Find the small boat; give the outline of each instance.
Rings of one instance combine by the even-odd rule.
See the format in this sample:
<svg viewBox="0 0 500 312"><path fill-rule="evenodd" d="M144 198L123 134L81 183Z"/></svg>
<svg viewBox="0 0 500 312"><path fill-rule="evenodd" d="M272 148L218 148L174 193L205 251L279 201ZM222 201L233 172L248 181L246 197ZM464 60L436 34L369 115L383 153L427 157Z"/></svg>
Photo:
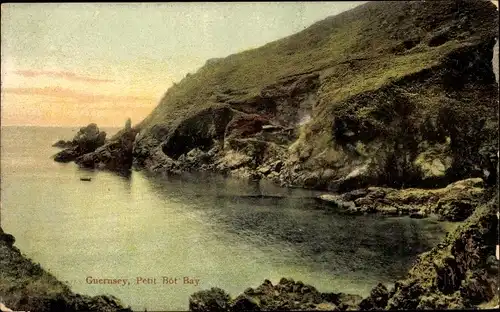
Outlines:
<svg viewBox="0 0 500 312"><path fill-rule="evenodd" d="M80 180L83 181L91 181L91 178L89 177L81 177Z"/></svg>

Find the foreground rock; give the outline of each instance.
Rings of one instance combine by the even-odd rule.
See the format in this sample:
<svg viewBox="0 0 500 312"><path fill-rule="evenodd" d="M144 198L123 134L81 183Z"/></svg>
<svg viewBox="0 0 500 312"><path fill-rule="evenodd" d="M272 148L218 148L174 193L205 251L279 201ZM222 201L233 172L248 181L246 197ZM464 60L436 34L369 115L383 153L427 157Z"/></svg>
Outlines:
<svg viewBox="0 0 500 312"><path fill-rule="evenodd" d="M130 128L122 131L109 142L98 148L94 151L83 155L75 159L75 163L76 163L83 167L105 169L117 171L128 170L132 167L133 159L133 153L132 155L134 141L137 131Z"/></svg>
<svg viewBox="0 0 500 312"><path fill-rule="evenodd" d="M35 311L39 312L58 311L99 311L103 312L124 311L133 311L129 308L124 308L120 302L115 298L110 296L99 296L91 297L73 293L68 286L57 280L54 276L47 272L37 264L24 257L19 250L13 246L15 240L12 235L4 233L0 227L0 302L12 310L17 311Z"/></svg>
<svg viewBox="0 0 500 312"><path fill-rule="evenodd" d="M197 292L190 297L189 304L190 311L202 312L215 311L268 311L279 310L283 311L298 310L338 310L355 309L358 305L362 298L356 295L351 295L340 293L322 293L317 291L315 287L290 279L282 278L277 285L273 285L269 280L265 280L263 284L256 288L248 288L244 293L233 299L224 291L217 288L213 288L209 290Z"/></svg>
<svg viewBox="0 0 500 312"><path fill-rule="evenodd" d="M210 61L196 73L188 76L167 91L160 104L138 127L140 133L134 148L135 164L155 171L174 172L185 170L211 170L249 179L268 179L287 186L297 186L343 192L375 185L394 187L443 187L452 182L470 177L483 177L488 185L496 180L498 129L498 89L491 63L493 47L498 33L498 14L495 5L488 1L425 1L369 2L339 15L325 19L294 35L253 50ZM196 157L195 162L187 155L213 152L211 157Z"/></svg>
<svg viewBox="0 0 500 312"><path fill-rule="evenodd" d="M77 158L87 153L93 152L99 147L105 144L106 138L106 133L103 131L99 131L99 129L95 123L92 123L87 126L81 128L72 140L73 141L67 142L60 140L53 145L58 145L61 147L66 146L70 146L54 156L54 160L60 162L68 162L73 161Z"/></svg>
<svg viewBox="0 0 500 312"><path fill-rule="evenodd" d="M387 215L408 215L415 218L422 218L432 214L438 215L441 220L454 221L462 221L468 218L480 204L483 200L484 190L484 181L480 178L471 178L452 183L444 188L434 189L419 189L415 188L403 189L398 189L378 187L370 187L349 192L339 195L325 194L318 197L318 200L343 209L349 214L379 213Z"/></svg>
<svg viewBox="0 0 500 312"><path fill-rule="evenodd" d="M390 294L386 308L402 310L421 309L454 309L473 308L483 303L492 301L497 293L498 283L499 264L495 257L495 252L498 236L498 220L496 216L498 209L498 195L488 203L479 206L471 217L454 231L448 234L444 242L431 250L421 255L409 272L406 278L396 283Z"/></svg>
<svg viewBox="0 0 500 312"><path fill-rule="evenodd" d="M419 256L405 277L395 283L394 287L389 290L382 284L376 285L365 299L355 295L327 293L320 293L312 286L286 279L282 279L278 285L273 285L267 280L260 286L254 289L250 288L233 300L221 289L213 289L194 293L190 299L189 311L278 311L301 310L398 310L443 309L473 309L479 307L493 307L498 305L498 297L497 293L499 268L499 262L494 258L498 235L498 220L496 216L498 209L498 195L487 203L479 205L468 219L449 234L442 243Z"/></svg>

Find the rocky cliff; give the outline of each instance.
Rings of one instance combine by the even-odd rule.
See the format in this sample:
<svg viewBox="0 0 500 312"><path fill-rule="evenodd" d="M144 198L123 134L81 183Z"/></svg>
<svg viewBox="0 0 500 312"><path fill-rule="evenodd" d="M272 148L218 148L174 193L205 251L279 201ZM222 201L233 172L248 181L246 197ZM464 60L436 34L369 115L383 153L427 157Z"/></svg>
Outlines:
<svg viewBox="0 0 500 312"><path fill-rule="evenodd" d="M4 233L0 227L0 307L1 311L35 311L39 312L52 311L86 311L115 312L119 311L126 312L131 312L131 308L124 308L118 299L110 296L98 296L92 297L73 293L68 286L58 280L39 265L24 257L19 250L14 245L15 240L12 235ZM1 309L7 307L12 310Z"/></svg>
<svg viewBox="0 0 500 312"><path fill-rule="evenodd" d="M442 186L464 177L485 177L487 181L495 181L496 148L498 139L497 85L492 68L493 47L497 36L498 18L496 8L490 1L448 1L370 2L354 9L318 22L301 32L258 48L211 61L169 89L156 109L135 128L140 130L133 151L135 165L156 171L211 170L255 179L266 178L285 185L338 190L345 190L370 185L403 186Z"/></svg>
<svg viewBox="0 0 500 312"><path fill-rule="evenodd" d="M133 149L134 165L153 171L175 173L188 170L207 170L253 179L269 179L282 185L331 190L348 193L327 199L353 213L381 212L387 214L409 214L419 218L433 212L443 219L462 222L456 231L449 233L445 241L420 257L406 276L390 290L378 284L367 298L317 292L312 286L284 279L277 286L268 282L233 299L219 288L193 294L189 304L192 311L281 310L285 309L338 310L475 308L484 304L497 305L498 263L494 258L494 247L498 234L496 213L498 197L492 199L491 186L498 182L498 86L492 64L493 51L498 35L498 10L490 1L456 0L445 1L370 2L343 13L323 20L296 34L255 49L213 60L169 89L153 112L135 128L139 131Z"/></svg>

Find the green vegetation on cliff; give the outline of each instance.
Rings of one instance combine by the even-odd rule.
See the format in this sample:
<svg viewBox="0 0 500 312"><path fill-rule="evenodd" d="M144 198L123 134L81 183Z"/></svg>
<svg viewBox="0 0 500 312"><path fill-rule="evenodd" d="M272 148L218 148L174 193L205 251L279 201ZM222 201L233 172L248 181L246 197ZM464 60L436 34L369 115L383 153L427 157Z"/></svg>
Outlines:
<svg viewBox="0 0 500 312"><path fill-rule="evenodd" d="M328 107L329 102L338 102L352 95L378 88L387 83L438 64L447 53L460 48L480 43L487 39L493 39L495 35L493 31L494 19L487 11L488 5L478 10L472 7L480 4L469 1L456 1L453 5L448 1L438 1L424 4L417 2L371 2L349 11L323 20L296 34L268 44L262 47L231 55L226 58L210 61L195 74L189 74L178 84L170 88L155 111L142 123L143 127L172 122L189 112L199 110L224 101L216 96L238 90L228 103L242 101L258 96L264 88L284 78L329 69L323 73L322 98L318 111ZM480 15L489 19L476 19ZM426 21L432 18L432 24Z"/></svg>
<svg viewBox="0 0 500 312"><path fill-rule="evenodd" d="M395 288L391 291L388 309L440 309L447 308L451 309L470 308L490 302L497 297L499 269L495 254L495 250L498 238L498 220L496 216L498 209L498 194L487 203L478 206L473 215L446 236L446 240L428 252L422 254L410 270L406 278L396 283ZM493 301L493 306L499 304Z"/></svg>
<svg viewBox="0 0 500 312"><path fill-rule="evenodd" d="M206 153L217 145L210 169L270 179L283 184L318 188L343 189L378 184L399 186L447 184L458 179L482 175L485 169L494 181L495 148L498 140L497 110L497 88L491 62L497 31L498 15L494 5L488 1L452 0L446 1L369 2L354 9L318 22L296 34L248 51L209 61L200 69L169 89L153 112L137 126L140 131L133 151L138 164L180 170L185 167L178 159L197 147ZM272 128L255 127L251 133L235 138L226 128L234 119L264 118ZM242 154L251 157L246 151L254 149L256 139L262 147L261 152L269 155L235 168L227 168L226 155ZM278 160L285 160L279 171L266 170ZM273 136L284 138L277 143Z"/></svg>

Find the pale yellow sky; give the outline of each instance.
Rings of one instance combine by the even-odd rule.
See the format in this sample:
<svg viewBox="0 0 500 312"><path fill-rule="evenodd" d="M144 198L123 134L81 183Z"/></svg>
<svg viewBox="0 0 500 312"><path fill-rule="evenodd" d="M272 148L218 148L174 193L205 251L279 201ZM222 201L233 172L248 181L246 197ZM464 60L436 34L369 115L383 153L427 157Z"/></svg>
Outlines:
<svg viewBox="0 0 500 312"><path fill-rule="evenodd" d="M9 125L79 126L94 122L101 126L122 126L127 117L131 117L134 123L141 121L157 104L164 93L174 82L178 82L189 72L193 73L210 58L221 57L255 47L302 30L314 22L357 6L363 2L288 2L256 3L247 2L243 3L185 3L81 4L1 4L1 124Z"/></svg>

